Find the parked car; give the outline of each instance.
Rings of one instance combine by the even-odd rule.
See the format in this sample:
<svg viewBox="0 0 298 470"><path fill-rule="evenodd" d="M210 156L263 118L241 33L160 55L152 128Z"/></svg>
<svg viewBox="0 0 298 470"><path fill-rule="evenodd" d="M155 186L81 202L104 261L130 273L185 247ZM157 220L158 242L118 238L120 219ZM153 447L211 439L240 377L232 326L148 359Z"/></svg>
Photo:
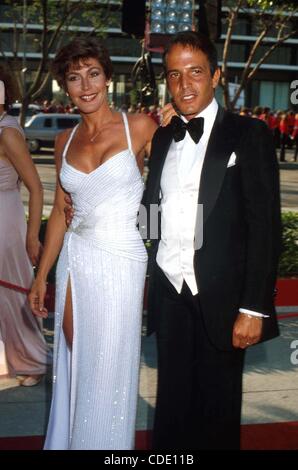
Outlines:
<svg viewBox="0 0 298 470"><path fill-rule="evenodd" d="M42 146L54 148L55 139L58 133L66 129L73 127L80 122L81 115L77 114L41 113L32 117L25 125L24 129L30 152L37 152Z"/></svg>
<svg viewBox="0 0 298 470"><path fill-rule="evenodd" d="M26 114L25 122L28 122L31 118L32 116L37 114L41 112L41 107L35 104L29 104ZM21 104L19 103L13 103L10 108L9 113L11 115L16 116L14 117L19 117L21 106Z"/></svg>

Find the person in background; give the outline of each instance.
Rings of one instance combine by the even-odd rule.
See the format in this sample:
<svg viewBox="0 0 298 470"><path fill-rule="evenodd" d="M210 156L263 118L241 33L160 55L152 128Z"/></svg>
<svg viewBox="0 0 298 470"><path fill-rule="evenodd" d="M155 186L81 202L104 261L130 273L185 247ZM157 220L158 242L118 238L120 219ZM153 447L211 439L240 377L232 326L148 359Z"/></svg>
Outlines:
<svg viewBox="0 0 298 470"><path fill-rule="evenodd" d="M128 109L128 113L131 114L137 113L136 112L136 106L134 105L130 105Z"/></svg>
<svg viewBox="0 0 298 470"><path fill-rule="evenodd" d="M27 148L23 130L14 117L7 114L13 96L11 78L6 70L1 67L0 74L3 90L3 96L0 102L0 280L28 289L31 285L34 276L32 265L37 266L41 253L42 248L38 237L41 219L43 200L43 192L40 180ZM21 386L32 386L38 384L46 372L47 365L50 360L50 355L41 329L42 323L32 313L25 294L0 285L0 333L5 346L5 352L9 374L19 377ZM25 216L20 193L20 184L22 180L29 192L29 213L28 224L26 224Z"/></svg>
<svg viewBox="0 0 298 470"><path fill-rule="evenodd" d="M264 107L261 114L260 113L259 119L266 123L268 126L269 128L269 121L270 111L270 107Z"/></svg>
<svg viewBox="0 0 298 470"><path fill-rule="evenodd" d="M286 161L285 159L286 149L289 137L288 117L286 112L285 112L281 114L281 118L279 123L280 139L280 159L281 163Z"/></svg>
<svg viewBox="0 0 298 470"><path fill-rule="evenodd" d="M290 110L288 110L287 114L288 132L288 147L291 148L292 148L293 143L293 139L291 139L291 137L293 133L295 125L295 115L294 111Z"/></svg>
<svg viewBox="0 0 298 470"><path fill-rule="evenodd" d="M261 116L263 112L263 108L260 106L256 106L253 108L252 117L255 118L260 119Z"/></svg>
<svg viewBox="0 0 298 470"><path fill-rule="evenodd" d="M150 107L149 105L149 109L148 116L149 116L155 121L157 125L160 125L160 117L158 113L157 106L155 105L151 105Z"/></svg>
<svg viewBox="0 0 298 470"><path fill-rule="evenodd" d="M242 106L239 113L240 116L250 116L250 111L247 107L243 106Z"/></svg>
<svg viewBox="0 0 298 470"><path fill-rule="evenodd" d="M297 161L298 147L298 113L296 113L295 118L294 127L291 136L291 138L294 142L294 154L293 161L295 162Z"/></svg>

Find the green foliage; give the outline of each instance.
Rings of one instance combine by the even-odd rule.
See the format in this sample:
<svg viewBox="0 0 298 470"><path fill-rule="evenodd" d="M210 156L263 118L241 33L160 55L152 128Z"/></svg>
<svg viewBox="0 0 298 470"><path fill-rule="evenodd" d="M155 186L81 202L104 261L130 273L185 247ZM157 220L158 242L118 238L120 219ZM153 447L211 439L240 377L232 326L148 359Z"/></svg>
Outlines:
<svg viewBox="0 0 298 470"><path fill-rule="evenodd" d="M11 0L2 0L1 6L2 20L5 25L0 26L0 55L4 58L9 71L14 75L18 98L23 104L20 117L23 125L25 120L26 109L30 102L42 96L48 85L50 80L49 63L51 54L55 54L59 48L79 34L90 35L96 35L100 37L105 37L107 27L119 26L119 14L120 4L116 3L111 0L102 0L100 4L95 0L27 0L27 2ZM28 63L27 56L24 52L40 53L40 58L36 63L36 68L25 75ZM37 32L27 27L32 24L37 24L41 27ZM80 32L79 27L84 27ZM6 55L6 50L11 53Z"/></svg>
<svg viewBox="0 0 298 470"><path fill-rule="evenodd" d="M282 238L282 252L280 261L279 266L279 276L283 277L288 276L298 275L298 213L290 212L282 212L282 225L283 229Z"/></svg>
<svg viewBox="0 0 298 470"><path fill-rule="evenodd" d="M134 88L130 90L129 95L130 97L130 101L131 105L137 105L139 101L139 94L136 88Z"/></svg>
<svg viewBox="0 0 298 470"><path fill-rule="evenodd" d="M260 8L264 10L269 9L273 9L277 8L284 7L291 9L295 7L295 1L287 0L247 0L248 5L252 7L256 7Z"/></svg>
<svg viewBox="0 0 298 470"><path fill-rule="evenodd" d="M26 10L24 10L23 2L18 1L4 0L4 5L7 5L4 11L5 20L17 24L41 24L46 31L48 38L48 44L50 44L50 40L56 33L56 31L62 27L61 31L56 40L52 43L50 52L55 53L57 44L61 43L61 36L65 36L63 42L68 41L78 33L78 28L82 26L91 28L98 36L106 37L105 28L108 26L119 27L119 18L117 14L117 9L110 0L102 0L100 6L95 2L90 1L50 0L33 0L27 3ZM22 43L23 29L17 30L20 42ZM39 41L39 52L42 52L42 43Z"/></svg>
<svg viewBox="0 0 298 470"><path fill-rule="evenodd" d="M276 49L283 45L286 40L294 36L297 32L297 25L296 16L298 12L297 0L224 0L223 6L227 7L227 11L222 20L227 26L227 32L223 48L222 63L222 71L220 84L223 88L224 106L232 110L237 106L237 102L242 92L252 80L262 65L266 62ZM232 39L236 29L239 16L246 19L246 34L251 34L257 38L252 41L247 43L243 57L245 64L238 78L238 88L232 97L229 86L230 78L229 61L231 61L231 56L233 48ZM248 25L251 25L253 32L249 33ZM265 40L270 38L269 43Z"/></svg>

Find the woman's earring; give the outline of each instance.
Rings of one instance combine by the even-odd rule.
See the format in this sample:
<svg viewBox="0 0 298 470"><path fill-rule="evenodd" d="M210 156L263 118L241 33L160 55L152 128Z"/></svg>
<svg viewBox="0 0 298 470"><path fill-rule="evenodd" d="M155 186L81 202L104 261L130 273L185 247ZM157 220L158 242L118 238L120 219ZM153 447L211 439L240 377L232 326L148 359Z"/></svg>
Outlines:
<svg viewBox="0 0 298 470"><path fill-rule="evenodd" d="M66 91L66 96L70 97L69 96L69 93L67 92Z"/></svg>

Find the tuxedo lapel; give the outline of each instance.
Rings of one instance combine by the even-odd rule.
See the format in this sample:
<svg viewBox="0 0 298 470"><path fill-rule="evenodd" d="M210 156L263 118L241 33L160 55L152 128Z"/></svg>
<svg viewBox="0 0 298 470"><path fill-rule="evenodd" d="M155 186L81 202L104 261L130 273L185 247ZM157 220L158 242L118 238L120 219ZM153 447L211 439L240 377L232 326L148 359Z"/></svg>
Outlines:
<svg viewBox="0 0 298 470"><path fill-rule="evenodd" d="M146 200L147 204L153 204L158 203L159 199L160 185L161 176L164 164L170 145L172 141L172 133L171 126L169 125L163 128L162 127L157 130L152 143L152 150L150 160L150 170L146 190Z"/></svg>
<svg viewBox="0 0 298 470"><path fill-rule="evenodd" d="M230 156L234 149L235 143L235 135L237 132L233 125L232 115L224 111L223 108L219 107L218 111L209 140L203 165L201 176L198 202L203 205L203 221L205 223L217 200L225 174Z"/></svg>

